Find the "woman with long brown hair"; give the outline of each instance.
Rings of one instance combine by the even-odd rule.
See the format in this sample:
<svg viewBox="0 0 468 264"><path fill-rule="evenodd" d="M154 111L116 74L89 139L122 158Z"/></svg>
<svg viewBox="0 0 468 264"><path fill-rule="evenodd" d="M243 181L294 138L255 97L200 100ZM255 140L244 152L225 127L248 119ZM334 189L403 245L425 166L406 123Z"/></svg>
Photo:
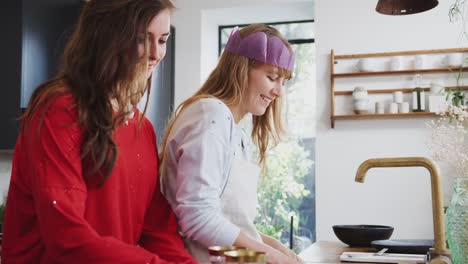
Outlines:
<svg viewBox="0 0 468 264"><path fill-rule="evenodd" d="M200 262L208 262L207 247L217 245L246 247L267 253L268 263L279 263L284 264L301 262L296 255L276 240L257 231L253 223L256 214L257 200L256 195L257 181L260 170L256 164L250 161L250 141L242 132L237 123L248 114L252 114L253 120L252 138L259 155L259 164L265 164L267 149L277 143L283 130L281 123L281 98L284 82L291 78L294 56L291 46L274 28L259 24L255 24L232 32L225 49L216 67L199 90L179 106L165 133L160 161L163 192L177 215L180 228L185 237L186 244L191 254Z"/></svg>
<svg viewBox="0 0 468 264"><path fill-rule="evenodd" d="M185 249L177 230L175 215L159 190L156 138L152 125L136 107L145 92L149 94L151 73L165 55L167 38L170 34L170 15L175 5L169 0L92 0L85 3L75 30L66 46L60 71L55 78L40 85L33 94L22 120L21 131L15 147L12 174L7 200L2 247L2 263L195 263Z"/></svg>

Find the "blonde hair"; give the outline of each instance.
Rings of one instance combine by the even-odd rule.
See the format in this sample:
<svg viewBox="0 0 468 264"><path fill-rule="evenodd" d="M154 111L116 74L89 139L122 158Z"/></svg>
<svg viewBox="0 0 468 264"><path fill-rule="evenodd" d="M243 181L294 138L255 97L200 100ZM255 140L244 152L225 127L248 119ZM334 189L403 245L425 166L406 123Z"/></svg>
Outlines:
<svg viewBox="0 0 468 264"><path fill-rule="evenodd" d="M163 177L166 171L167 139L177 119L181 112L194 102L203 98L216 98L220 100L228 106L233 106L238 105L241 101L244 91L248 86L248 74L251 68L260 65L260 63L243 56L236 55L228 51L224 51L216 67L211 73L206 81L197 92L178 106L168 124L163 139L160 157L160 167L161 177ZM258 161L264 168L266 160L266 154L268 147L272 147L277 145L284 131L281 116L281 98L277 97L267 108L263 116L253 116L252 122L253 126L251 135L259 155ZM292 50L291 46L281 35L276 29L262 24L252 24L240 30L241 38L257 32L263 32L269 37L274 36L279 37L290 50ZM278 68L280 75L290 80L292 74L290 71Z"/></svg>

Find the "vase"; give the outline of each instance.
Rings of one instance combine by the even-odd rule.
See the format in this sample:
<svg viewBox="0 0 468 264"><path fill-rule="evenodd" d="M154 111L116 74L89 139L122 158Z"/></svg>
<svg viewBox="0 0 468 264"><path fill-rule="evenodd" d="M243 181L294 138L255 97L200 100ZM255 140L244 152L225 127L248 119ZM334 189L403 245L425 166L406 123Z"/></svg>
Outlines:
<svg viewBox="0 0 468 264"><path fill-rule="evenodd" d="M464 106L465 104L465 94L461 91L454 91L452 95L452 105L458 107Z"/></svg>
<svg viewBox="0 0 468 264"><path fill-rule="evenodd" d="M451 201L447 210L446 221L447 240L454 264L468 264L468 177L459 177L454 179L454 187Z"/></svg>

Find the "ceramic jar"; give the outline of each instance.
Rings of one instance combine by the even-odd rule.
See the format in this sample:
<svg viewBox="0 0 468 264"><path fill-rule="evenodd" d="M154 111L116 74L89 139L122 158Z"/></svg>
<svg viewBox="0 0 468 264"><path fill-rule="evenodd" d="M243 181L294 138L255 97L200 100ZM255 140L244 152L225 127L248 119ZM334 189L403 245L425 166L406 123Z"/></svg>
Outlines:
<svg viewBox="0 0 468 264"><path fill-rule="evenodd" d="M363 114L368 113L369 106L369 102L367 89L363 87L356 87L353 92L354 108L354 112L357 114Z"/></svg>

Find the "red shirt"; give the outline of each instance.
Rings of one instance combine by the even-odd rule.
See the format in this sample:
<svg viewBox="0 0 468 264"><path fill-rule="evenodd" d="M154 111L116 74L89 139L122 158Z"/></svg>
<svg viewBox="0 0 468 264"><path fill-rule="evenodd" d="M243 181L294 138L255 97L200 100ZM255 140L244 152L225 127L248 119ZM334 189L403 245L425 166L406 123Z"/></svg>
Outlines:
<svg viewBox="0 0 468 264"><path fill-rule="evenodd" d="M20 263L144 263L196 263L188 254L177 231L176 219L172 210L161 194L159 185L157 148L154 130L150 122L145 118L140 127L138 123L139 111L129 122L118 127L113 135L118 148L118 159L110 176L100 188L83 178L80 151L82 143L82 129L77 124L78 117L73 98L69 93L56 98L46 113L41 124L42 110L36 111L27 128L23 127L15 147L11 180L8 195L5 219L3 227L2 255L1 264Z"/></svg>

